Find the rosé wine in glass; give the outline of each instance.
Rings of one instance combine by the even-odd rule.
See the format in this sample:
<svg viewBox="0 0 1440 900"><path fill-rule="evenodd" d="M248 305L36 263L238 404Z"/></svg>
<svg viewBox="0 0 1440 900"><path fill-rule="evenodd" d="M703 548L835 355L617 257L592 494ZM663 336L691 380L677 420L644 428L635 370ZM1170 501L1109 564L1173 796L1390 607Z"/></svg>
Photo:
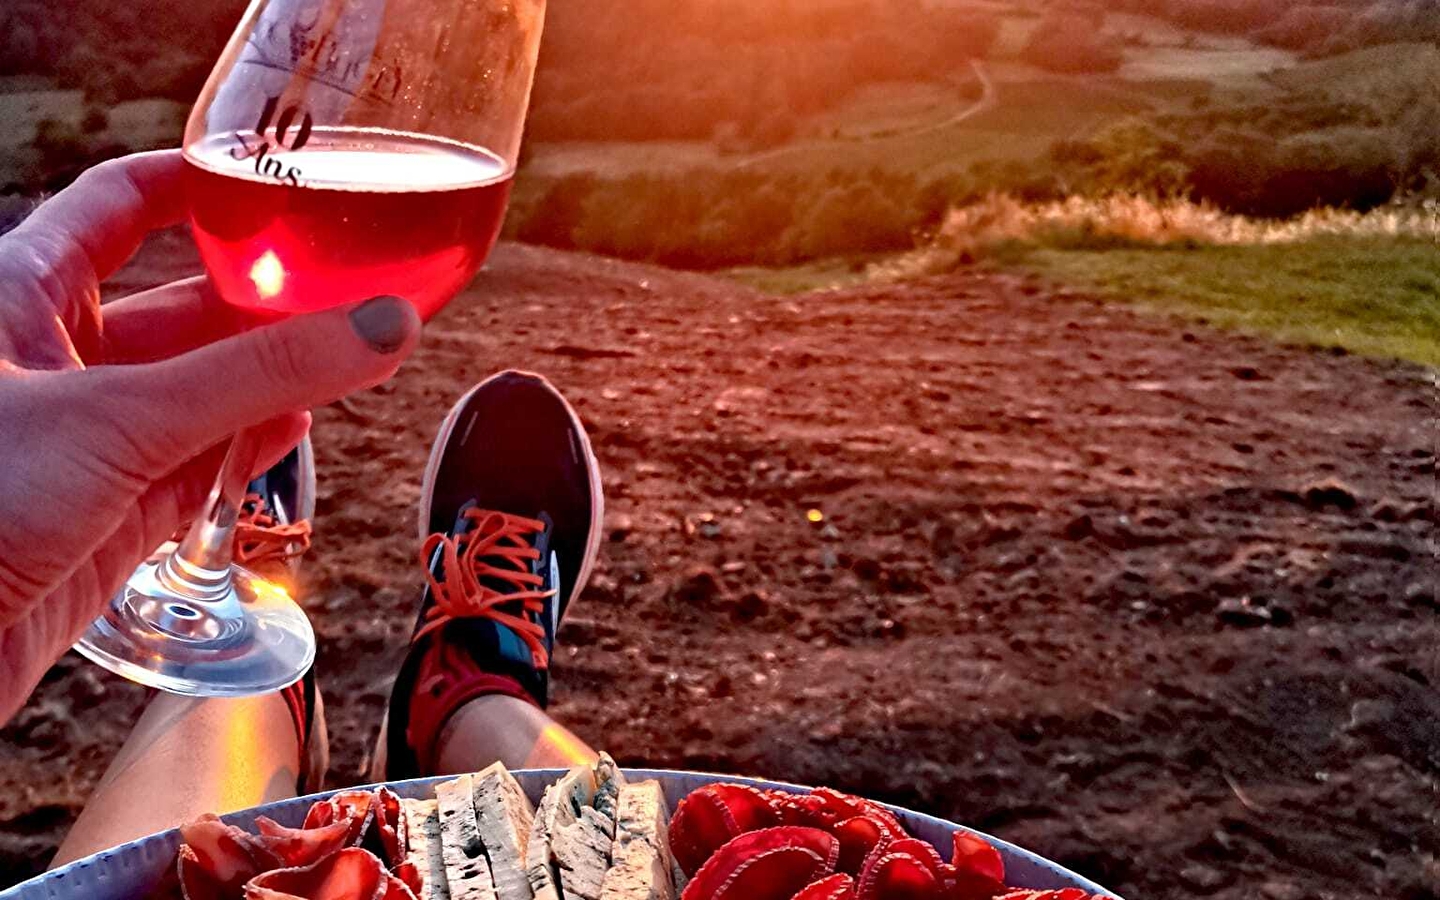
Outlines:
<svg viewBox="0 0 1440 900"><path fill-rule="evenodd" d="M186 150L192 226L201 255L221 297L233 305L285 315L322 309L383 293L406 297L427 321L473 277L488 255L501 228L513 172L500 158L480 148L422 136L358 130L317 130L300 151L247 155L235 138L205 141Z"/></svg>

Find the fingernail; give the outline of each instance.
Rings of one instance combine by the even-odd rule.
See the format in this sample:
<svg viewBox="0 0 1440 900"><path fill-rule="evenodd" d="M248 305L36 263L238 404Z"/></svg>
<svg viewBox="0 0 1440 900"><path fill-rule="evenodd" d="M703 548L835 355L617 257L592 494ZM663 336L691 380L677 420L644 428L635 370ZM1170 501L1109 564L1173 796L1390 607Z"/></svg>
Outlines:
<svg viewBox="0 0 1440 900"><path fill-rule="evenodd" d="M349 316L354 330L375 351L382 354L391 354L402 346L408 336L411 313L406 302L398 297L382 295L369 299L353 310Z"/></svg>

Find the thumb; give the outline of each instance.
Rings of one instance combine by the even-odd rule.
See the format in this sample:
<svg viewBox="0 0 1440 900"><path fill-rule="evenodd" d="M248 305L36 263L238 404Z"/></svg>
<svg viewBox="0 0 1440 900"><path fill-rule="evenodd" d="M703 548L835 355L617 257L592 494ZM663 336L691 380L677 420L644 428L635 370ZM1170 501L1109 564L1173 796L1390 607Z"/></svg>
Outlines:
<svg viewBox="0 0 1440 900"><path fill-rule="evenodd" d="M417 344L421 323L415 308L401 298L380 296L357 304L300 316L239 334L161 362L135 366L99 367L91 370L110 381L100 391L124 416L125 430L146 435L146 449L157 456L145 462L169 469L233 433L280 415L325 404L390 378Z"/></svg>

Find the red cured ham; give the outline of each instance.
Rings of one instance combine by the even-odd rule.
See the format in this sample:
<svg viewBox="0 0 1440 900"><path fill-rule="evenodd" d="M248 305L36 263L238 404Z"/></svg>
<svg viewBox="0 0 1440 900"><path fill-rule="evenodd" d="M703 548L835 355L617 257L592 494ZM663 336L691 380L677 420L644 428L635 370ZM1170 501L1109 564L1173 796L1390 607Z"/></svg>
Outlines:
<svg viewBox="0 0 1440 900"><path fill-rule="evenodd" d="M712 854L730 840L744 833L780 824L780 815L765 795L751 787L731 784L713 784L696 790L679 803L671 820L669 835L672 851L686 873L693 875Z"/></svg>
<svg viewBox="0 0 1440 900"><path fill-rule="evenodd" d="M415 896L404 883L387 871L379 858L364 849L349 847L341 850L310 866L272 870L254 877L244 887L244 900L415 900Z"/></svg>
<svg viewBox="0 0 1440 900"><path fill-rule="evenodd" d="M270 850L260 838L237 827L226 824L214 815L207 814L180 828L183 845L177 864L177 873L183 896L188 900L229 900L241 896L241 886L258 873L282 865L282 860Z"/></svg>
<svg viewBox="0 0 1440 900"><path fill-rule="evenodd" d="M412 900L421 887L422 877L413 865L399 865L403 856L401 842L405 827L403 807L397 795L384 788L374 791L345 791L311 805L301 828L291 828L264 817L256 818L257 835L224 823L211 814L181 827L183 844L178 855L176 872L184 900L284 900L295 896L307 900Z"/></svg>
<svg viewBox="0 0 1440 900"><path fill-rule="evenodd" d="M951 860L946 863L934 845L909 835L893 812L872 801L822 787L804 795L777 789L759 792L741 785L719 784L702 787L681 801L671 822L670 837L676 857L694 876L680 900L997 900L1095 900L1083 892L1026 892L1005 886L1003 858L997 849L978 835L962 831L954 833ZM829 835L835 842L833 857L817 843L816 835ZM770 807L769 815L755 802L758 797Z"/></svg>
<svg viewBox="0 0 1440 900"><path fill-rule="evenodd" d="M865 861L876 848L888 845L895 839L896 833L882 820L866 815L846 819L833 825L829 830L839 841L841 850L838 866L840 871L858 877Z"/></svg>
<svg viewBox="0 0 1440 900"><path fill-rule="evenodd" d="M793 900L853 900L856 893L856 886L853 878L848 874L841 872L814 881L795 895Z"/></svg>
<svg viewBox="0 0 1440 900"><path fill-rule="evenodd" d="M375 791L373 830L374 836L366 835L365 844L373 843L377 845L382 859L388 866L394 867L402 861L401 837L405 832L404 811L397 794L382 786Z"/></svg>
<svg viewBox="0 0 1440 900"><path fill-rule="evenodd" d="M833 873L840 854L839 844L834 837L819 829L796 826L780 826L748 832L733 839L717 850L699 870L683 892L682 900L788 900L813 881Z"/></svg>
<svg viewBox="0 0 1440 900"><path fill-rule="evenodd" d="M266 817L258 817L255 822L260 834L260 838L274 855L278 857L283 867L299 867L308 866L345 847L350 839L351 824L347 819L324 826L311 828L291 828L281 825Z"/></svg>
<svg viewBox="0 0 1440 900"><path fill-rule="evenodd" d="M308 829L324 827L340 822L347 822L349 829L346 846L358 846L375 816L376 795L369 791L342 791L325 800L315 802L307 814L302 827Z"/></svg>

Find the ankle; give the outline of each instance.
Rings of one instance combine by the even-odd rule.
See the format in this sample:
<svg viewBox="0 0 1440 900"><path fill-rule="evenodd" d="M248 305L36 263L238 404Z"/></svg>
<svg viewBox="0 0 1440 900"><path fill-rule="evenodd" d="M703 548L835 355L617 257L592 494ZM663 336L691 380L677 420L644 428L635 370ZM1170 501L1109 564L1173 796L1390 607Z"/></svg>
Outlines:
<svg viewBox="0 0 1440 900"><path fill-rule="evenodd" d="M476 736L489 730L489 725L497 716L490 714L506 705L517 703L538 709L535 700L516 679L505 675L486 673L435 697L423 695L418 689L410 704L411 717L406 735L424 775L435 775L474 770ZM447 767L447 763L458 759L465 760L459 768Z"/></svg>

